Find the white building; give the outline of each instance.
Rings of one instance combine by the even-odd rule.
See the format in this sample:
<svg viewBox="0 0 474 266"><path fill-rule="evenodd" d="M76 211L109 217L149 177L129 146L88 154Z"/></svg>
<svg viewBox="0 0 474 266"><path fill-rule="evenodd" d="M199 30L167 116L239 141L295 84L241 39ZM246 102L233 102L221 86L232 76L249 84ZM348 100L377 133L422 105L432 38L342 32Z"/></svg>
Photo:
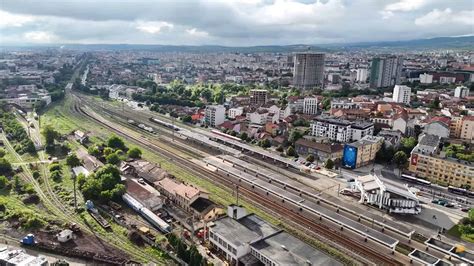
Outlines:
<svg viewBox="0 0 474 266"><path fill-rule="evenodd" d="M459 86L455 88L454 98L464 98L468 97L470 92L469 88L468 88L464 86Z"/></svg>
<svg viewBox="0 0 474 266"><path fill-rule="evenodd" d="M336 261L327 255L317 250L293 236L273 226L254 214L247 214L245 210L241 206L229 205L227 212L227 217L221 218L214 221L214 225L209 228L209 240L214 250L228 261L230 265L331 265L338 266L343 264Z"/></svg>
<svg viewBox="0 0 474 266"><path fill-rule="evenodd" d="M254 112L250 113L247 113L246 117L248 121L252 124L264 125L267 121L267 118L269 114L268 110L264 109L259 109Z"/></svg>
<svg viewBox="0 0 474 266"><path fill-rule="evenodd" d="M205 123L210 126L212 127L216 127L218 125L222 124L225 120L225 107L221 105L211 105L206 107L205 112Z"/></svg>
<svg viewBox="0 0 474 266"><path fill-rule="evenodd" d="M368 70L365 68L359 68L361 69L357 69L356 74L357 72L356 77L356 81L359 82L365 83L367 81L368 75Z"/></svg>
<svg viewBox="0 0 474 266"><path fill-rule="evenodd" d="M317 114L318 108L318 103L317 98L313 97L305 97L303 101L303 113L306 114L313 115Z"/></svg>
<svg viewBox="0 0 474 266"><path fill-rule="evenodd" d="M355 141L359 140L366 136L373 136L374 126L372 122L367 122L361 121L357 122L353 122L346 120L330 117L319 117L315 119L311 125L311 135L313 136L326 138L332 141L342 142L346 142Z"/></svg>
<svg viewBox="0 0 474 266"><path fill-rule="evenodd" d="M433 75L428 74L424 73L425 74L421 74L419 75L420 83L423 84L429 84L433 83Z"/></svg>
<svg viewBox="0 0 474 266"><path fill-rule="evenodd" d="M399 103L409 104L410 102L411 92L411 88L407 86L403 85L395 85L393 91L393 101Z"/></svg>
<svg viewBox="0 0 474 266"><path fill-rule="evenodd" d="M234 108L230 108L228 111L228 116L230 119L234 119L238 116L239 116L243 114L243 107L238 107Z"/></svg>
<svg viewBox="0 0 474 266"><path fill-rule="evenodd" d="M419 214L421 211L421 207L418 199L416 195L407 188L409 187L396 186L391 183L384 183L375 175L370 174L365 176L359 176L355 181L355 188L361 193L360 203L365 203L376 206L381 209L387 210L390 213L413 214Z"/></svg>

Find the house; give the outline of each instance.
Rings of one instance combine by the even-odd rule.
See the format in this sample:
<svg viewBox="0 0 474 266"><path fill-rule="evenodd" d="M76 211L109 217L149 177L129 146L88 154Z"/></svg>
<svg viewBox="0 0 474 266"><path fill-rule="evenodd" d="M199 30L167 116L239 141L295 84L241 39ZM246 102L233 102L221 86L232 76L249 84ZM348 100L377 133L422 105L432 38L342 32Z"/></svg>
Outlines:
<svg viewBox="0 0 474 266"><path fill-rule="evenodd" d="M120 168L121 173L125 175L129 175L138 178L142 178L149 183L153 183L164 178L169 176L169 174L157 164L144 160L133 160L135 161L123 162Z"/></svg>
<svg viewBox="0 0 474 266"><path fill-rule="evenodd" d="M208 199L208 193L201 190L193 186L185 184L173 179L167 177L159 181L154 182L155 187L165 196L170 200L185 210L192 211L191 204L199 198L204 198Z"/></svg>
<svg viewBox="0 0 474 266"><path fill-rule="evenodd" d="M89 139L88 138L88 133L82 132L84 131L76 130L74 132L74 136L77 141L82 144L83 144L87 143Z"/></svg>
<svg viewBox="0 0 474 266"><path fill-rule="evenodd" d="M126 193L130 195L134 199L140 203L145 207L153 211L157 210L162 208L163 204L160 193L156 189L151 186L147 184L140 184L137 179L131 178L127 178L125 183L126 187Z"/></svg>

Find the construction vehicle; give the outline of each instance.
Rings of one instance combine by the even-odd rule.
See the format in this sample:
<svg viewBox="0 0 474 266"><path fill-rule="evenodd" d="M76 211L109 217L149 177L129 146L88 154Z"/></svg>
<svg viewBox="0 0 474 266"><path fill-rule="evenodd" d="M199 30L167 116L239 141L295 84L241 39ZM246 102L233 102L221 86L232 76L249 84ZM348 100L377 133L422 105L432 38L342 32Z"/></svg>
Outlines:
<svg viewBox="0 0 474 266"><path fill-rule="evenodd" d="M148 227L142 226L140 227L138 228L140 229L138 229L141 234L149 239L153 241L155 241L156 237L155 236L150 230Z"/></svg>
<svg viewBox="0 0 474 266"><path fill-rule="evenodd" d="M22 245L31 246L36 244L37 243L35 239L35 236L34 235L30 233L31 234L29 234L20 240L20 242Z"/></svg>
<svg viewBox="0 0 474 266"><path fill-rule="evenodd" d="M76 223L72 223L69 225L69 229L75 233L77 233L81 232L81 230L78 224Z"/></svg>

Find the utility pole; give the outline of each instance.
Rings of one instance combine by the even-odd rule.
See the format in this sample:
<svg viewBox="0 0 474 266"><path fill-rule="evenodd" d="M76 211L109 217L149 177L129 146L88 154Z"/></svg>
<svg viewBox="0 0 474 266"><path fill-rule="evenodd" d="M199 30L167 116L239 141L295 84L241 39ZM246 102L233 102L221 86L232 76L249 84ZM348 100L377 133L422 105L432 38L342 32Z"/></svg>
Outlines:
<svg viewBox="0 0 474 266"><path fill-rule="evenodd" d="M239 187L240 186L236 185L236 205L239 206Z"/></svg>
<svg viewBox="0 0 474 266"><path fill-rule="evenodd" d="M76 212L77 210L77 202L76 187L76 176L73 172L73 182L74 198L74 208Z"/></svg>

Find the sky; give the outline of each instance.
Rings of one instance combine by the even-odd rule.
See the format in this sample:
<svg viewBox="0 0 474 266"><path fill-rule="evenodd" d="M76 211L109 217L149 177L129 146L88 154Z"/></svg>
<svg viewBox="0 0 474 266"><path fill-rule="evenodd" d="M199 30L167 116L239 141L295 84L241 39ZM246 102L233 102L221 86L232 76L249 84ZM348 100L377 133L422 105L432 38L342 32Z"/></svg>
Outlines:
<svg viewBox="0 0 474 266"><path fill-rule="evenodd" d="M474 35L474 0L221 0L41 0L0 0L0 45L37 44L150 44L177 45L216 45L239 46L302 44L345 43L379 41L389 41L419 39L446 36Z"/></svg>

